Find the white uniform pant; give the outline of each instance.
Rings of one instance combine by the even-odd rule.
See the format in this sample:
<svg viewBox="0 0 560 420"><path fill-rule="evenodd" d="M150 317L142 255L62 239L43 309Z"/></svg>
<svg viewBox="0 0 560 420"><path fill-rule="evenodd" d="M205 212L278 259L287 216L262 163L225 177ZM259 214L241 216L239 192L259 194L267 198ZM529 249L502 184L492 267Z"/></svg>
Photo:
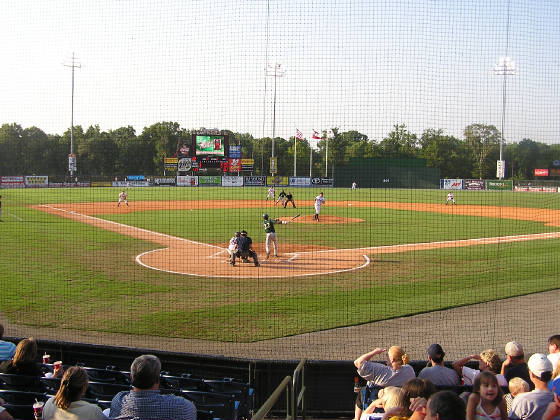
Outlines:
<svg viewBox="0 0 560 420"><path fill-rule="evenodd" d="M320 214L321 209L321 205L315 205L315 212L316 214Z"/></svg>
<svg viewBox="0 0 560 420"><path fill-rule="evenodd" d="M274 250L274 256L278 256L278 249L276 233L274 232L269 232L271 233L267 233L266 237L265 246L266 255L269 256L270 254L270 249L272 243Z"/></svg>

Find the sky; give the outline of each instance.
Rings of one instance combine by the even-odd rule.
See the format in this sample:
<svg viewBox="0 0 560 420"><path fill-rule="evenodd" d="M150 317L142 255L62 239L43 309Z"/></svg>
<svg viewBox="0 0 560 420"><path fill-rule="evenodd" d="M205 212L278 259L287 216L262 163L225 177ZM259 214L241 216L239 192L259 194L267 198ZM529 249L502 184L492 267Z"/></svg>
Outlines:
<svg viewBox="0 0 560 420"><path fill-rule="evenodd" d="M341 131L356 130L380 142L396 124L404 124L417 135L432 127L461 138L464 128L471 123L493 124L501 131L503 112L505 142L518 142L525 138L552 144L559 142L560 124L560 3L556 0L139 0L57 1L5 0L0 3L0 124L17 123L25 127L36 126L51 134L61 134L71 126L72 54L76 57L74 73L74 125L99 125L102 131L132 125L138 134L147 126L162 121L176 121L185 129L215 128L261 136L293 137L297 127L310 139L312 131L338 127ZM501 56L509 56L515 62L516 74L504 78L491 71ZM280 63L282 71L278 78L264 70Z"/></svg>

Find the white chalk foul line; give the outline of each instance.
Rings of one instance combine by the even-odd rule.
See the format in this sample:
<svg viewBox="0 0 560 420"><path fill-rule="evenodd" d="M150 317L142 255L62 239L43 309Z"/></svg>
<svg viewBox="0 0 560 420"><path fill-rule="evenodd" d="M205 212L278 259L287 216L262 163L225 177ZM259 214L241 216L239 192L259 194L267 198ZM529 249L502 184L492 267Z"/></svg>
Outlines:
<svg viewBox="0 0 560 420"><path fill-rule="evenodd" d="M7 213L7 215L16 219L17 219L17 220L22 222L23 220L23 219L16 215L11 213Z"/></svg>

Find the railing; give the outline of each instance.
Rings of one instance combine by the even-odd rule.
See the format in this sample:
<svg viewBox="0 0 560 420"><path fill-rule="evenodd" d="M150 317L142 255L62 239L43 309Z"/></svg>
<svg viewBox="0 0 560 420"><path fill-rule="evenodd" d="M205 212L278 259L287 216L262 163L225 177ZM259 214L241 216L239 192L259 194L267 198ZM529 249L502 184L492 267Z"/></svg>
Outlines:
<svg viewBox="0 0 560 420"><path fill-rule="evenodd" d="M301 406L302 420L305 419L305 397L304 368L306 360L302 359L296 368L293 373L293 377L288 375L281 382L257 412L253 415L252 420L260 420L265 418L272 408L277 402L284 391L286 391L286 420L293 420L297 419L297 409ZM299 389L299 390L296 397L296 390Z"/></svg>

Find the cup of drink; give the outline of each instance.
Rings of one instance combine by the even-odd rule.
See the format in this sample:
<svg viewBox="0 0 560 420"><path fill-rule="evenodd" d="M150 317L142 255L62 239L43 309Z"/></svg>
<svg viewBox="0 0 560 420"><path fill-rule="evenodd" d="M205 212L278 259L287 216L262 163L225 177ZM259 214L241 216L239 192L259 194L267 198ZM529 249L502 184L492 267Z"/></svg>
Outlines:
<svg viewBox="0 0 560 420"><path fill-rule="evenodd" d="M56 361L53 363L54 373L56 374L62 367L62 361Z"/></svg>
<svg viewBox="0 0 560 420"><path fill-rule="evenodd" d="M46 364L50 363L50 355L45 353L46 354L44 354L42 359L44 364Z"/></svg>
<svg viewBox="0 0 560 420"><path fill-rule="evenodd" d="M41 419L43 410L44 402L40 401L36 401L33 405L34 415L35 419Z"/></svg>

